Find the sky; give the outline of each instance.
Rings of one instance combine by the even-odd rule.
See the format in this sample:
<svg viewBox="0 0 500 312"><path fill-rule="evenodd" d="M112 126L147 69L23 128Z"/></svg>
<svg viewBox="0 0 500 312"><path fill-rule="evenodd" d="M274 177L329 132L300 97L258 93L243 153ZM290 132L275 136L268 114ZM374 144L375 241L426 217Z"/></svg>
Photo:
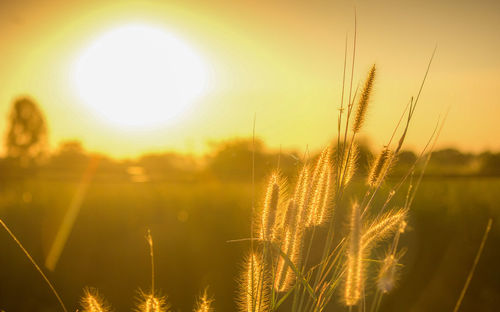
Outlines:
<svg viewBox="0 0 500 312"><path fill-rule="evenodd" d="M362 82L371 65L376 64L378 69L373 96L363 134L374 148L380 148L389 138L400 115L411 96L417 93L433 50L437 46L436 54L407 139L408 148L417 150L425 145L439 118L449 111L445 126L439 141L439 147L455 147L465 151L500 150L499 124L500 105L500 1L386 1L145 1L71 1L49 0L25 1L0 1L0 98L1 132L5 136L9 111L14 98L28 94L40 104L48 122L52 149L67 140L80 140L88 150L120 157L132 157L149 152L172 150L189 153L205 153L210 142L251 135L256 115L256 134L272 148L318 149L336 135L336 126L341 90L345 39L351 49L354 30L354 7L357 15L357 45L354 80L355 86ZM153 25L173 34L191 47L203 60L208 72L205 92L176 118L159 126L141 129L119 127L100 117L75 91L73 69L80 55L102 34L131 23Z"/></svg>

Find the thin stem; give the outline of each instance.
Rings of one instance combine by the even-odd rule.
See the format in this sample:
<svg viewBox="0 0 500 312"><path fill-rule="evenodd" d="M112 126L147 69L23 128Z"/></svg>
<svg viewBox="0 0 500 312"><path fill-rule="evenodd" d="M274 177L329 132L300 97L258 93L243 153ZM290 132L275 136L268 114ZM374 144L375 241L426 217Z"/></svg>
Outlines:
<svg viewBox="0 0 500 312"><path fill-rule="evenodd" d="M490 231L491 230L492 222L492 218L490 218L487 225L478 251L474 260L473 265L469 273L464 286L461 292L458 300L453 311L453 312L457 312L459 309L464 297L468 287L471 281L480 258L483 250Z"/></svg>
<svg viewBox="0 0 500 312"><path fill-rule="evenodd" d="M251 214L251 225L250 223L251 231L250 235L251 241L251 250L253 254L254 248L253 240L254 234L254 228L253 223L255 211L255 140L256 118L256 114L255 112L253 121L252 142L252 183Z"/></svg>
<svg viewBox="0 0 500 312"><path fill-rule="evenodd" d="M351 77L350 81L349 100L349 104L351 101L352 92L353 80L355 63L356 48L357 28L357 23L356 8L354 11L354 37L353 56L352 60Z"/></svg>
<svg viewBox="0 0 500 312"><path fill-rule="evenodd" d="M342 121L342 117L344 110L343 104L344 102L344 98L345 82L346 74L347 54L347 47L348 37L346 33L345 43L344 56L343 70L342 83L342 88L340 106L338 119L337 132L337 151L341 150L340 149L340 139L341 133L340 135Z"/></svg>
<svg viewBox="0 0 500 312"><path fill-rule="evenodd" d="M251 241L251 252L252 258L254 253L254 243L253 239L254 235L254 229L253 222L254 224L255 206L255 138L256 118L256 114L255 112L253 121L252 148L252 183L251 216L251 225L250 223L251 231L250 235ZM251 267L250 269L252 273L251 276L251 289L253 290L255 285L254 284L254 273L253 275L254 267L254 261L251 261L250 265ZM251 309L253 312L254 310L253 303Z"/></svg>
<svg viewBox="0 0 500 312"><path fill-rule="evenodd" d="M316 227L314 226L311 234L305 258L304 259L302 271L303 275L304 273L305 268L306 270L307 263L308 263L311 250L314 239L315 234L316 230ZM304 302L305 296L305 288L302 293L301 299L299 305L299 312Z"/></svg>
<svg viewBox="0 0 500 312"><path fill-rule="evenodd" d="M148 229L147 237L147 241L149 246L150 251L151 269L151 293L154 297L155 291L155 271L154 256L153 241L150 229Z"/></svg>
<svg viewBox="0 0 500 312"><path fill-rule="evenodd" d="M23 252L43 278L57 299L60 305L64 312L68 312L61 298L55 288L47 277L32 257L13 233L4 222L0 219L0 223L14 241Z"/></svg>

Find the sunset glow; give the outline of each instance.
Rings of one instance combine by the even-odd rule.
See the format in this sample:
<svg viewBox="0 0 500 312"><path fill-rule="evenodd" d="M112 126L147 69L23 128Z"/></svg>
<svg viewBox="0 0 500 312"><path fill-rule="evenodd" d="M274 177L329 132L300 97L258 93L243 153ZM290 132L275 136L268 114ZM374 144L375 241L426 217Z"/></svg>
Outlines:
<svg viewBox="0 0 500 312"><path fill-rule="evenodd" d="M500 0L268 1L200 0L139 1L135 0L0 0L0 276L0 311L162 312L179 311L208 312L496 311L500 310L500 250L500 126Z"/></svg>
<svg viewBox="0 0 500 312"><path fill-rule="evenodd" d="M78 94L91 110L107 121L119 126L130 127L152 127L171 122L204 93L207 77L206 66L201 57L182 40L166 30L148 25L130 24L112 30L100 36L82 53L75 64L74 75L76 90Z"/></svg>
<svg viewBox="0 0 500 312"><path fill-rule="evenodd" d="M17 96L30 95L39 103L50 125L50 143L54 149L62 142L76 138L89 150L119 157L135 157L145 153L169 150L199 154L209 151L209 142L251 136L253 115L257 115L256 134L271 148L303 150L306 146L315 151L337 134L332 125L340 105L345 41L347 36L348 52L352 49L354 30L352 1L318 2L309 6L297 2L269 1L254 3L222 0L212 1L87 1L69 5L60 0L44 0L45 6L31 0L25 3L6 2L1 11L0 76L4 78L0 96L0 114L7 117L12 102ZM437 44L436 55L415 116L414 131L408 132L408 148L414 149L425 144L435 125L437 116L450 108L446 127L440 135L439 147L455 147L476 152L500 148L499 140L490 134L497 132L497 117L500 111L496 94L498 89L500 37L496 35L500 18L497 2L487 0L479 6L471 2L433 1L418 5L410 1L397 2L385 0L356 5L358 42L353 81L356 87L372 64L377 63L379 78L374 86L373 103L364 135L373 148L385 145L411 94L417 92L431 54ZM348 56L349 70L353 60ZM0 146L0 155L6 151Z"/></svg>

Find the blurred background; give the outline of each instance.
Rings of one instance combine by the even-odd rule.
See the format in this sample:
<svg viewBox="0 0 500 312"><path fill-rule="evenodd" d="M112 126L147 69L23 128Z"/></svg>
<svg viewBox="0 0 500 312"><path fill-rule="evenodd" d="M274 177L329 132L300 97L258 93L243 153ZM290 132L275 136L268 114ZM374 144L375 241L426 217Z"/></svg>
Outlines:
<svg viewBox="0 0 500 312"><path fill-rule="evenodd" d="M348 50L347 62L351 67L354 30L354 3L357 11L357 46L353 80L355 89L373 62L379 70L366 127L359 141L360 155L349 201L364 187L364 176L371 161L388 140L411 95L416 95L435 44L438 48L404 148L383 190L388 191L410 168L431 135L437 121L449 109L448 118L410 212L409 228L401 244L407 248L399 287L384 299L382 311L452 311L472 264L489 217L495 221L461 311L495 311L500 304L500 275L498 246L500 242L500 140L498 136L500 54L500 7L497 1L409 1L309 1L238 2L230 1L104 1L66 2L54 0L22 1L0 3L0 75L3 81L0 90L0 216L47 273L71 311L76 310L84 286L96 287L118 312L133 308L140 290L150 288L150 259L145 235L150 228L155 244L157 286L176 310L189 311L201 291L208 285L217 311L234 311L240 265L250 246L245 242L226 242L250 236L252 199L259 205L265 179L278 164L292 184L306 151L312 158L336 136L345 46ZM49 288L6 232L0 230L0 311L57 311L59 307ZM341 206L336 216L339 229L347 225ZM255 186L252 182L252 154L255 158ZM256 142L251 136L256 115Z"/></svg>
<svg viewBox="0 0 500 312"><path fill-rule="evenodd" d="M1 159L1 215L37 261L45 265L49 275L71 308L75 309L84 286L95 286L117 310L128 310L135 303L139 288L148 289L150 284L149 250L145 238L147 229L151 229L155 243L157 285L177 310L189 311L197 295L206 285L216 297L215 306L220 311L235 311L234 299L243 256L249 250L248 242L226 243L230 240L249 237L251 214L252 189L251 178L252 138L243 138L213 143L211 152L201 157L170 152L144 155L135 159L116 160L101 154L88 153L79 141L66 141L39 165L18 166L19 158L7 157ZM435 151L410 214L410 227L402 243L408 250L402 261L404 267L399 287L386 298L383 310L399 311L401 306L410 306L412 311L450 310L457 298L480 242L488 217L499 218L500 153L465 154L453 148ZM50 311L58 309L57 303L40 277L5 231L0 237L2 256L0 260L0 307L6 311ZM500 230L495 222L493 229L465 300L463 311L492 311L499 302L500 272L497 267ZM262 196L264 179L276 166L279 157L281 170L293 181L300 164L301 152L272 150L259 140L256 145L256 193L259 200ZM56 237L69 211L75 209L77 215L56 265L47 262ZM384 188L384 192L406 172L417 156L411 151L404 151ZM358 175L352 186L355 191L364 187L364 174L373 155L367 145L362 145ZM347 225L347 219L338 211L340 227Z"/></svg>

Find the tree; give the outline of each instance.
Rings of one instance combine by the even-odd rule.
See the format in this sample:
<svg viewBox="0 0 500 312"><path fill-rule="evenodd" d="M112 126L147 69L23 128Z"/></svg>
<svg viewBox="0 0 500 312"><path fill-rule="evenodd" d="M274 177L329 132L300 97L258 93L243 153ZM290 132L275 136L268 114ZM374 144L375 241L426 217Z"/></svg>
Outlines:
<svg viewBox="0 0 500 312"><path fill-rule="evenodd" d="M498 153L484 152L478 156L479 162L480 162L480 166L479 173L485 175L500 175L500 153Z"/></svg>
<svg viewBox="0 0 500 312"><path fill-rule="evenodd" d="M74 171L75 169L79 169L84 170L89 162L89 157L83 147L80 141L74 140L70 140L61 142L56 152L52 154L50 158L49 163L51 167L66 171Z"/></svg>
<svg viewBox="0 0 500 312"><path fill-rule="evenodd" d="M286 151L272 150L268 149L260 139L256 139L254 143L253 138L239 138L212 144L213 152L208 162L208 169L218 178L222 180L245 181L249 182L252 181L252 165L254 162L255 168L255 180L258 182L267 176L269 172L276 169L279 162L279 171L288 177L293 177L297 169L301 166L302 160L300 155L292 151ZM252 161L255 156L255 162Z"/></svg>
<svg viewBox="0 0 500 312"><path fill-rule="evenodd" d="M254 143L252 139L234 139L216 143L212 143L214 151L213 155L209 161L209 168L219 179L226 180L234 180L251 181L252 177L252 159L255 153L255 176L260 178L264 176L267 168L271 160L268 153L265 150L264 143L260 140L256 140ZM276 161L271 164L275 165Z"/></svg>
<svg viewBox="0 0 500 312"><path fill-rule="evenodd" d="M26 167L40 160L46 149L47 145L47 129L45 119L37 104L31 99L27 97L23 97L16 100L13 104L9 119L9 125L6 143L7 156L17 160L21 166Z"/></svg>

